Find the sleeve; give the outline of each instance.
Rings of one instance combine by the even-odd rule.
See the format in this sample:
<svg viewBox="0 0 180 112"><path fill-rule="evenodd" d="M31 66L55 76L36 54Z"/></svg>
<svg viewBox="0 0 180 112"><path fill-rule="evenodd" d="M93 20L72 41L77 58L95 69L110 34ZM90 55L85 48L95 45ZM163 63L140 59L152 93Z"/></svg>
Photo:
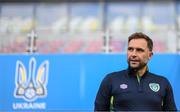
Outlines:
<svg viewBox="0 0 180 112"><path fill-rule="evenodd" d="M167 83L165 96L163 100L163 110L166 111L177 111L177 108L174 100L173 91L170 83L166 78L166 83Z"/></svg>
<svg viewBox="0 0 180 112"><path fill-rule="evenodd" d="M101 83L101 84L98 91L96 96L95 103L94 111L109 111L110 109L110 105L111 91L111 80L109 76L106 76Z"/></svg>

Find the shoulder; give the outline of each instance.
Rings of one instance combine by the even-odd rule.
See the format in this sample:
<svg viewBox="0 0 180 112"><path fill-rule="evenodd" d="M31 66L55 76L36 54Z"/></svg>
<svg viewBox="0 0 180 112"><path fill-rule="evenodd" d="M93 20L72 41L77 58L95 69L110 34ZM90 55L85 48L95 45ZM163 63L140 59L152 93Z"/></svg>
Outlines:
<svg viewBox="0 0 180 112"><path fill-rule="evenodd" d="M155 80L164 84L169 84L169 82L167 78L161 75L156 74L149 72L149 76L150 76L152 80Z"/></svg>
<svg viewBox="0 0 180 112"><path fill-rule="evenodd" d="M120 70L122 71L117 71L107 74L104 79L111 80L122 78L124 78L127 74L127 70Z"/></svg>
<svg viewBox="0 0 180 112"><path fill-rule="evenodd" d="M107 74L104 78L101 83L102 87L112 87L112 85L122 81L125 80L126 77L125 77L127 73L127 70L121 70L123 71L118 71Z"/></svg>

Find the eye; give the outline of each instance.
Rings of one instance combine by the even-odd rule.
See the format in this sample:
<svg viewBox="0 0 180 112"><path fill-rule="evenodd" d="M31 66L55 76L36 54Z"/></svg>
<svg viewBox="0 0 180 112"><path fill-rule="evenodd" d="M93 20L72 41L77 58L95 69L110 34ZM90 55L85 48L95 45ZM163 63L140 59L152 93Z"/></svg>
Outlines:
<svg viewBox="0 0 180 112"><path fill-rule="evenodd" d="M133 51L134 49L132 47L128 47L128 51Z"/></svg>

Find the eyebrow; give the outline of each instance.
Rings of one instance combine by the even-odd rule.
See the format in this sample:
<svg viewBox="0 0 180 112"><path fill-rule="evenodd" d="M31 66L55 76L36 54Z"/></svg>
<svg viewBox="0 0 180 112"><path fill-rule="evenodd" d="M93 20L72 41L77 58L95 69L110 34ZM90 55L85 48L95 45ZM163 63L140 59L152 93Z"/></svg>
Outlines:
<svg viewBox="0 0 180 112"><path fill-rule="evenodd" d="M138 51L145 51L145 49L141 48L128 47L128 50L132 49L136 49Z"/></svg>

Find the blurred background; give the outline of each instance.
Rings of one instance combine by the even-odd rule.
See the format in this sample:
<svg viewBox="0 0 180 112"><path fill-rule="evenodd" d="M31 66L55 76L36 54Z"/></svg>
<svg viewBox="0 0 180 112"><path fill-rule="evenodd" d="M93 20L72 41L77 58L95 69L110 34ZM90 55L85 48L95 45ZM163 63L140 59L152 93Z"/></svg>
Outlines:
<svg viewBox="0 0 180 112"><path fill-rule="evenodd" d="M141 31L145 33L149 36L154 40L154 53L176 53L180 51L180 38L179 34L180 18L180 2L175 0L161 0L157 1L151 0L129 1L125 0L115 1L106 0L88 1L85 2L81 1L60 1L54 0L50 1L46 0L36 1L17 1L6 0L1 1L0 8L0 53L12 54L17 53L19 54L28 52L30 40L27 35L29 32L34 31L37 35L34 45L36 47L34 52L39 54L60 53L76 53L124 53L126 49L127 45L127 39L130 34Z"/></svg>
<svg viewBox="0 0 180 112"><path fill-rule="evenodd" d="M172 84L174 95L178 110L180 109L180 88L179 84L180 76L180 55L180 0L85 0L32 0L0 0L0 90L3 90L0 94L0 111L14 111L19 110L28 111L26 110L35 111L34 109L45 111L56 110L81 110L92 111L94 107L94 102L97 91L101 82L105 75L114 71L118 71L127 68L126 53L128 36L135 32L143 32L153 39L154 43L154 50L155 54L149 64L150 71L165 76ZM24 92L28 95L35 97L35 101L30 101L26 99L26 94L21 96L15 95L18 86L16 78L22 79L26 76L28 80L23 82L29 84L30 79L38 75L38 73L42 73L47 76L48 84L44 85L48 92L43 96L34 94L34 92ZM46 62L49 64L45 66L46 72L39 72L43 66L41 65ZM29 87L24 87L24 89L29 89ZM21 66L17 65L21 62ZM42 78L44 81L46 78Z"/></svg>

